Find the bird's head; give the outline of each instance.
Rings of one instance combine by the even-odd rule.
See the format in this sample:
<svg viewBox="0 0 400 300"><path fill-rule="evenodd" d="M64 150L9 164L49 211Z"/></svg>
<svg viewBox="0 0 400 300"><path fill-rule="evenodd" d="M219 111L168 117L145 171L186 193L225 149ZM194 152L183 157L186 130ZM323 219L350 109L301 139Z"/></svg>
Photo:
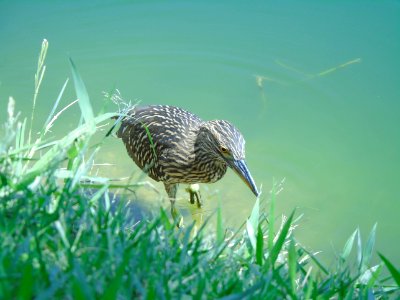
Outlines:
<svg viewBox="0 0 400 300"><path fill-rule="evenodd" d="M231 168L233 169L257 197L259 194L257 188L245 161L245 141L239 130L228 121L220 120L212 120L204 123L200 130L203 136L202 140L208 151L212 153L215 158L220 160L227 164Z"/></svg>

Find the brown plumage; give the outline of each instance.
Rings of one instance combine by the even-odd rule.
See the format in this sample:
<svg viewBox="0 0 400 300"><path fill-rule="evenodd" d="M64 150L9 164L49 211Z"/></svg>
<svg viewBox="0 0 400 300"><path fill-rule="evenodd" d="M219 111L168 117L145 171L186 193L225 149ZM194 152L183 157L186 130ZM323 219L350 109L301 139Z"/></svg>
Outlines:
<svg viewBox="0 0 400 300"><path fill-rule="evenodd" d="M176 196L177 188L179 183L191 184L196 183L210 183L215 182L222 178L226 172L228 166L235 170L251 189L255 195L259 195L256 186L245 163L245 142L241 133L230 122L221 120L203 121L197 116L180 108L166 105L152 105L148 106L138 106L128 110L127 116L123 118L117 134L123 141L130 156L140 168L144 170L154 180L163 182L169 197L173 200Z"/></svg>

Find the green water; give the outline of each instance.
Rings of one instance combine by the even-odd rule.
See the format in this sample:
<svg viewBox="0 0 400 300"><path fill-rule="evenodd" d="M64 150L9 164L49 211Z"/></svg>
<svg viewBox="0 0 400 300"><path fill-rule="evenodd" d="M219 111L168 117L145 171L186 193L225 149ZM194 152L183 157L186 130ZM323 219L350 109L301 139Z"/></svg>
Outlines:
<svg viewBox="0 0 400 300"><path fill-rule="evenodd" d="M46 38L50 43L46 72L37 106L36 128L43 124L69 72L68 55L74 59L87 86L94 107L98 111L104 106L102 92L118 88L126 99L180 106L194 112L205 119L228 119L239 127L246 139L247 162L257 183L263 185L264 195L270 190L273 180L285 180L277 205L278 212L288 215L295 206L304 216L297 231L298 239L311 250L323 250L326 257L332 257L335 251L341 248L352 231L359 226L364 235L378 222L377 249L399 264L400 258L399 243L400 191L399 169L400 163L400 6L398 1L336 1L322 4L316 1L226 1L222 2L208 1L120 1L95 3L91 1L0 1L0 121L5 121L8 96L12 95L24 116L30 116L37 57L42 39ZM255 199L246 186L231 172L219 183L202 186L202 193L207 199L206 212L212 211L220 199L226 224L234 226L240 223L249 215ZM129 176L136 168L127 155L120 141L110 137L96 162L108 162L116 165L96 167L100 173L115 177ZM74 106L58 120L53 132L55 136L79 123L79 108ZM64 106L75 99L71 81L60 105ZM150 200L160 197L144 188L138 192L139 196ZM260 84L256 76L265 78ZM111 104L107 110L116 109Z"/></svg>

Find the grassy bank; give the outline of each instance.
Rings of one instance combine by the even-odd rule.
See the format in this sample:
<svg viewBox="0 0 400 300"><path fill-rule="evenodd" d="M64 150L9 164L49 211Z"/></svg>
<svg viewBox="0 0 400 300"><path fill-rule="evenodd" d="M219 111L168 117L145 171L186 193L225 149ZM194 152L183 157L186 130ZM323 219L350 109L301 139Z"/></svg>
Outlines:
<svg viewBox="0 0 400 300"><path fill-rule="evenodd" d="M399 295L400 273L383 255L381 261L371 266L371 258L374 253L375 226L372 231L364 244L357 230L352 234L332 265L324 266L317 257L296 241L294 231L297 221L295 211L279 222L275 217L275 185L267 197L257 198L251 215L235 233L224 229L221 210L216 211L217 227L206 231L207 222L195 232L193 223L178 229L171 221L170 215L162 209L138 221L128 203L114 198L110 191L116 187L109 179L92 176L90 170L102 142L92 143L98 127L115 115L111 113L96 116L92 109L85 86L71 60L72 77L82 115L82 124L59 139L48 139L48 132L61 110L58 104L63 95L63 88L41 131L33 136L31 131L35 108L27 120L16 114L15 101L10 97L7 108L8 116L0 146L0 299L129 299L133 298L154 299L248 299L273 299L277 298L310 299L365 299L391 299ZM44 41L35 78L34 107L45 70L46 43ZM131 184L128 188L135 189L137 185ZM389 276L383 276L385 268Z"/></svg>

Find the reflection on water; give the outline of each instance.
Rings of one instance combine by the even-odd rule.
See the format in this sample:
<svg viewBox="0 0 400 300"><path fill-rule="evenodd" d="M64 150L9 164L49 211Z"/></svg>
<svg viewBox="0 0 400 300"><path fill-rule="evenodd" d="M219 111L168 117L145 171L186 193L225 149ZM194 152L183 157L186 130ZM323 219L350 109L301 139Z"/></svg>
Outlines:
<svg viewBox="0 0 400 300"><path fill-rule="evenodd" d="M399 48L400 8L394 0L381 4L352 1L319 4L315 2L256 2L251 5L238 1L219 3L204 1L198 3L143 1L93 3L87 0L76 3L18 1L0 3L0 38L3 42L0 48L0 102L3 108L10 94L25 117L30 115L33 91L33 80L39 47L43 37L50 42L45 78L38 99L36 125L39 129L47 117L69 73L67 56L73 57L88 88L95 110L116 110L115 106L104 102L102 93L118 88L127 99L149 103L176 105L193 112L205 119L227 119L236 125L245 136L248 165L257 184L263 184L264 196L270 189L274 178L278 181L285 179L284 189L278 198L277 211L288 215L296 206L305 215L298 230L299 239L313 250L324 250L329 258L332 253L332 243L337 250L358 225L366 233L378 222L378 248L392 260L400 259L398 247L393 247L392 241L400 238L397 220L400 203L398 167L400 163L400 108L398 82L400 70ZM214 211L220 201L227 226L239 226L250 212L255 200L251 192L233 172L229 172L219 183L202 186L202 194L206 199L205 214ZM138 179L141 173L127 155L121 141L110 137L105 140L96 163L113 163L113 166L98 166L92 171L110 177L129 177L133 172ZM52 129L53 136L58 136L77 125L80 117L79 108L72 105ZM136 197L167 206L162 184L147 179L163 193L159 193L143 187L136 191ZM60 105L65 106L76 98L70 83ZM179 193L181 208L195 210L187 202L187 195L182 186ZM0 113L0 121L5 120L5 113Z"/></svg>

